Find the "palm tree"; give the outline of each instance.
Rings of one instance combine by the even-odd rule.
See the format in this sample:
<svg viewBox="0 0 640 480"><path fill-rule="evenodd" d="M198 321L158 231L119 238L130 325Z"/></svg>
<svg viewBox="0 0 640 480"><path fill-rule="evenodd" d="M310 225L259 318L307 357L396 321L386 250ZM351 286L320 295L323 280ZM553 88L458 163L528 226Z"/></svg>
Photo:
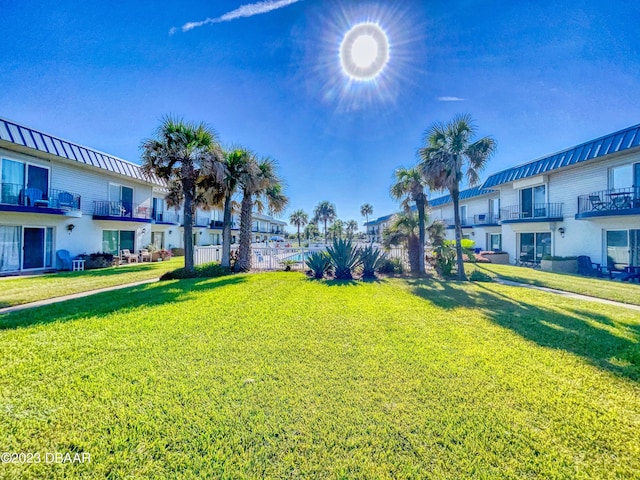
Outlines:
<svg viewBox="0 0 640 480"><path fill-rule="evenodd" d="M384 230L382 245L386 249L396 245L402 245L407 247L410 267L412 272L420 272L420 260L419 236L418 232L419 222L418 215L411 212L404 212L399 214L394 215L390 227Z"/></svg>
<svg viewBox="0 0 640 480"><path fill-rule="evenodd" d="M333 222L337 217L335 205L334 205L328 201L323 201L317 205L314 211L314 221L317 222L322 221L324 224L324 231L325 243L327 243L327 222Z"/></svg>
<svg viewBox="0 0 640 480"><path fill-rule="evenodd" d="M421 160L419 167L429 186L435 190L449 190L453 202L454 210L457 264L458 280L466 280L464 268L461 243L462 235L459 207L460 184L465 174L470 186L478 185L479 179L479 174L496 150L496 141L490 137L484 137L474 142L473 138L477 131L470 115L462 114L447 123L435 123L425 131L425 146L417 150Z"/></svg>
<svg viewBox="0 0 640 480"><path fill-rule="evenodd" d="M289 220L291 224L297 226L297 235L299 246L301 246L300 228L305 226L308 222L308 215L304 211L300 209L293 212L290 216Z"/></svg>
<svg viewBox="0 0 640 480"><path fill-rule="evenodd" d="M235 271L249 271L251 267L251 238L252 216L254 205L261 214L266 205L270 214L277 214L283 212L289 200L282 192L282 181L276 173L276 162L270 159L257 160L252 155L251 164L241 176L241 182L243 195L241 205L240 232L240 240L238 254L238 259L235 265Z"/></svg>
<svg viewBox="0 0 640 480"><path fill-rule="evenodd" d="M142 153L142 169L148 174L153 174L167 182L170 193L167 198L167 203L171 206L177 206L183 202L185 261L185 269L192 274L195 269L194 264L192 226L196 205L204 202L202 194L206 177L208 185L221 184L226 170L223 161L223 155L216 134L203 123L186 122L179 118L165 116L157 129L153 138L143 140L141 145Z"/></svg>
<svg viewBox="0 0 640 480"><path fill-rule="evenodd" d="M427 197L425 193L425 181L420 171L416 168L399 168L394 172L395 179L395 183L391 186L390 191L391 196L397 200L402 200L401 205L405 211L409 212L414 204L418 212L419 225L419 273L425 273L425 253L424 248L426 240L425 235L425 222L427 201Z"/></svg>
<svg viewBox="0 0 640 480"><path fill-rule="evenodd" d="M305 237L308 241L313 238L317 237L320 233L319 231L316 223L312 221L305 227L304 232Z"/></svg>
<svg viewBox="0 0 640 480"><path fill-rule="evenodd" d="M338 219L336 219L332 225L328 228L328 230L331 236L331 239L334 240L342 237L344 228L344 222Z"/></svg>
<svg viewBox="0 0 640 480"><path fill-rule="evenodd" d="M367 229L366 225L369 221L369 215L373 215L373 206L370 204L366 203L361 206L360 211L361 215L365 217L366 221L365 222L365 229L368 233L368 227Z"/></svg>
<svg viewBox="0 0 640 480"><path fill-rule="evenodd" d="M358 225L357 221L353 220L349 220L346 224L346 232L349 239L352 239L355 233L358 229Z"/></svg>

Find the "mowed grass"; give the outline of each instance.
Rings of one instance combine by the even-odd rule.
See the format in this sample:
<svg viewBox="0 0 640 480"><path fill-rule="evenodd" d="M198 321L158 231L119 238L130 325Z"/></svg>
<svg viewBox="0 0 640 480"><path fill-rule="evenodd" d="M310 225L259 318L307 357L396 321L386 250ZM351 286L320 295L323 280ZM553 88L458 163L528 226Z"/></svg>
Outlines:
<svg viewBox="0 0 640 480"><path fill-rule="evenodd" d="M89 304L85 299L0 316L0 451L37 452L90 452L92 463L69 465L0 465L0 477L47 478L379 478L637 478L640 467L640 317L632 310L565 298L542 292L500 285L393 279L376 282L317 282L296 273L273 273L165 282L95 295Z"/></svg>
<svg viewBox="0 0 640 480"><path fill-rule="evenodd" d="M497 276L504 279L523 283L566 291L624 303L640 305L640 284L636 283L609 280L583 276L548 272L525 267L480 263L475 264L465 264L468 275L475 269Z"/></svg>
<svg viewBox="0 0 640 480"><path fill-rule="evenodd" d="M0 279L0 308L8 307L71 294L136 282L160 277L164 272L181 267L184 263L184 258L173 258L168 261L160 262L148 262L123 266L77 272L61 272L52 274L24 277L10 277Z"/></svg>

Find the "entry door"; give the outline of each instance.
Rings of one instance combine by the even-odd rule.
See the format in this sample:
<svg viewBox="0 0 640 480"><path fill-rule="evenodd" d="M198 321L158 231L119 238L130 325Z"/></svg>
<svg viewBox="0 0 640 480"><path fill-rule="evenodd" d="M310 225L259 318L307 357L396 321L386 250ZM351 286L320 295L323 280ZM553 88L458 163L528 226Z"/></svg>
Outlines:
<svg viewBox="0 0 640 480"><path fill-rule="evenodd" d="M45 248L45 228L40 228L24 227L23 258L23 269L31 269L44 268Z"/></svg>

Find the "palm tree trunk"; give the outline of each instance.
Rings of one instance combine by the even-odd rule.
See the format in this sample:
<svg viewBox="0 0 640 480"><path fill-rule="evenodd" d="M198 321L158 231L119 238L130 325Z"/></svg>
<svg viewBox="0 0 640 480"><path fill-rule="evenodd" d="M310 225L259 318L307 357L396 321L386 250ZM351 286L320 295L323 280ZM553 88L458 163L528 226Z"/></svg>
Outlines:
<svg viewBox="0 0 640 480"><path fill-rule="evenodd" d="M224 207L223 224L222 254L221 265L223 267L230 268L230 258L231 236L231 211L232 199L231 195L227 195L225 199Z"/></svg>
<svg viewBox="0 0 640 480"><path fill-rule="evenodd" d="M324 223L324 230L325 244L327 244L327 221L325 218Z"/></svg>
<svg viewBox="0 0 640 480"><path fill-rule="evenodd" d="M419 272L419 238L412 233L409 236L407 240L408 252L409 262L410 268L413 273Z"/></svg>
<svg viewBox="0 0 640 480"><path fill-rule="evenodd" d="M419 226L419 271L421 274L425 273L425 210L424 201L420 200L416 202L416 206L418 210Z"/></svg>
<svg viewBox="0 0 640 480"><path fill-rule="evenodd" d="M183 211L184 223L184 236L185 258L185 270L191 273L195 272L194 259L193 236L192 237L193 228L193 193L191 188L187 185L183 185L184 191L184 207Z"/></svg>
<svg viewBox="0 0 640 480"><path fill-rule="evenodd" d="M242 199L241 208L240 242L239 246L238 259L235 265L235 272L248 272L251 268L251 240L252 218L252 211L253 203L251 197L251 195L245 192Z"/></svg>
<svg viewBox="0 0 640 480"><path fill-rule="evenodd" d="M456 242L457 273L458 280L467 280L464 267L462 248L461 244L462 234L462 229L459 208L459 189L457 186L450 191L453 202L454 210L455 236Z"/></svg>
<svg viewBox="0 0 640 480"><path fill-rule="evenodd" d="M298 239L299 247L301 247L301 243L300 230L300 225L298 225L297 228L297 235Z"/></svg>

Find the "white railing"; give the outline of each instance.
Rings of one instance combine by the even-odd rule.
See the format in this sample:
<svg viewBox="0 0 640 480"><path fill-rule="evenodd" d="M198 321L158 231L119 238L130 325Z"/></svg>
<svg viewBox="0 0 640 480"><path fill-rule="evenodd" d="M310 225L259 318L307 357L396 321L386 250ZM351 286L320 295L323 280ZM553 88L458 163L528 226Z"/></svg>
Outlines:
<svg viewBox="0 0 640 480"><path fill-rule="evenodd" d="M307 268L305 261L309 255L315 252L326 250L326 246L320 245L315 245L311 247L265 247L252 245L252 252L251 267L255 270L284 270L287 265L293 270L305 271ZM222 257L222 246L194 246L194 261L196 265L212 262L220 262ZM408 260L405 248L392 248L384 253L389 258L400 258L405 268L408 268ZM237 251L237 246L233 246L231 250L233 252Z"/></svg>

